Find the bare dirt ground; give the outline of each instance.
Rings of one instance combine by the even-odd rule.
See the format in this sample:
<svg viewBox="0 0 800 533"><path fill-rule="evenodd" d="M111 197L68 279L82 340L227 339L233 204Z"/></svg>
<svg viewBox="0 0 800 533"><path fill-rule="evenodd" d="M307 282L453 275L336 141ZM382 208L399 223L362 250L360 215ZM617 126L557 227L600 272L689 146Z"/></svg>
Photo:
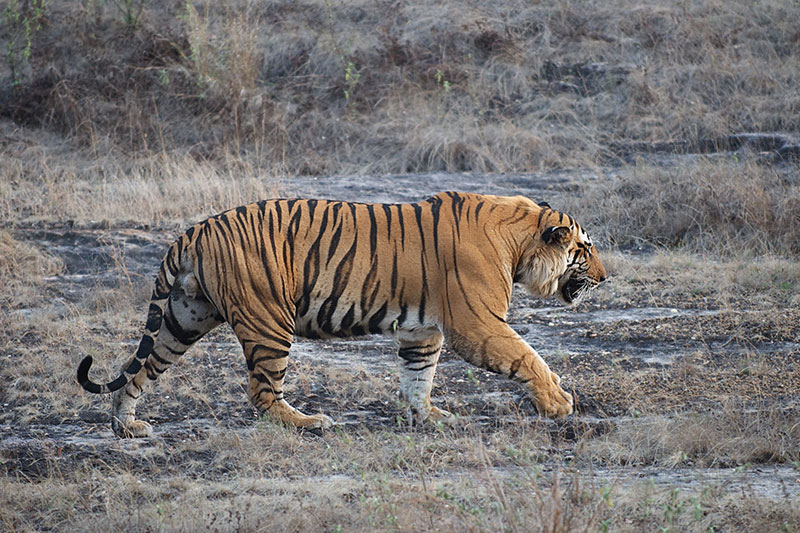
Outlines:
<svg viewBox="0 0 800 533"><path fill-rule="evenodd" d="M9 511L2 522L11 529L82 529L81 514L123 523L135 514L137 529L170 530L196 527L253 530L265 527L232 508L244 496L247 508L269 497L271 509L288 505L312 512L303 521L283 523L279 529L443 529L526 529L526 520L503 495L503 489L543 476L556 486L560 478L585 525L631 529L646 527L731 530L749 526L735 518L744 503L760 510L753 515L789 532L800 529L800 470L797 447L800 434L800 312L794 304L767 309L746 294L722 299L707 287L676 289L675 273L655 268L652 250L613 250L606 255L612 280L574 309L534 299L517 288L508 321L551 365L577 397L578 413L561 422L541 419L517 385L469 365L445 349L435 382L433 401L460 416L458 427L411 427L397 395L396 351L391 338L371 337L346 341L296 340L286 394L295 406L307 412L326 412L342 425L324 434L286 429L259 418L246 399L246 369L236 339L225 325L206 337L142 399L138 414L155 425L153 438L121 441L110 432L110 398L86 395L73 380L78 361L89 353L96 358L95 378L111 377L134 349L142 327L149 285L176 228L108 227L101 221L79 226L21 227L13 230L14 239L46 250L63 262L63 270L42 280L37 306L5 309L7 338L0 353L5 368L0 389L0 469L7 480L23 481L33 488L45 480L61 479L62 493L42 495L44 511L26 522ZM376 201L410 201L437 191L454 189L555 198L571 187L568 176L436 174L363 179L346 177L296 179L280 187L285 195ZM428 512L411 519L402 512L403 506L419 506L424 494ZM174 510L182 505L207 505L190 519ZM535 491L539 510L563 500ZM487 496L468 483L473 478L497 489ZM594 504L581 506L581 493L595 494ZM37 497L8 494L14 483L3 485L6 499ZM114 497L126 503L112 511Z"/></svg>

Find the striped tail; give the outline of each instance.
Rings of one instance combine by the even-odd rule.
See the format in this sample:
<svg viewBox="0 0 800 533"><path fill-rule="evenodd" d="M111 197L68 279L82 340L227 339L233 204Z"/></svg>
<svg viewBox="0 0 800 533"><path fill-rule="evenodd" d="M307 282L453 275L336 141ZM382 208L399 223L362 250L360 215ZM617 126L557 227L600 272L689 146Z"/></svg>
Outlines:
<svg viewBox="0 0 800 533"><path fill-rule="evenodd" d="M166 253L161 263L151 298L145 329L134 358L123 372L114 380L105 384L98 384L89 379L88 374L93 361L91 356L85 357L79 365L77 372L77 381L88 392L98 394L111 393L127 385L130 381L140 370L152 351L156 338L161 327L165 308L172 288L180 268L182 252L190 241L193 227L172 244Z"/></svg>

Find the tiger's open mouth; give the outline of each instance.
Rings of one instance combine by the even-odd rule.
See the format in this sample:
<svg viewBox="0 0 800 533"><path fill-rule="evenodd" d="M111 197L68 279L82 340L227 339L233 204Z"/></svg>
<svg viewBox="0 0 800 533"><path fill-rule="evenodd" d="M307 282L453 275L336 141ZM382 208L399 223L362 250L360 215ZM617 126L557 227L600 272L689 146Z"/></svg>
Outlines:
<svg viewBox="0 0 800 533"><path fill-rule="evenodd" d="M577 279L571 276L561 288L561 295L565 303L570 304L584 296L591 289L591 285L587 279Z"/></svg>

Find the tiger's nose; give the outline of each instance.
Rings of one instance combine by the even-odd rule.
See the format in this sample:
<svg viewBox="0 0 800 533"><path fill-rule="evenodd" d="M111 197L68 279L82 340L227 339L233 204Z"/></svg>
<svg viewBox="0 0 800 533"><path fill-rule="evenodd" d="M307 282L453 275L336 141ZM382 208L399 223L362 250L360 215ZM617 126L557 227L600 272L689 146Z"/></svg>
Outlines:
<svg viewBox="0 0 800 533"><path fill-rule="evenodd" d="M599 284L600 283L604 282L607 278L605 275L601 275L598 280Z"/></svg>

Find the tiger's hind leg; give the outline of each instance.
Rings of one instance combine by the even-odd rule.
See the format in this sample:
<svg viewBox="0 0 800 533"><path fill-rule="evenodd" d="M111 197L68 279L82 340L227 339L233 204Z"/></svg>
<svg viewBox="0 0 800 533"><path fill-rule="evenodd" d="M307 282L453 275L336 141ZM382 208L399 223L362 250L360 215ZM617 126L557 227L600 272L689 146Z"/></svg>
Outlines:
<svg viewBox="0 0 800 533"><path fill-rule="evenodd" d="M250 374L249 383L249 397L252 404L262 412L266 412L286 424L298 427L326 429L334 426L334 421L324 414L306 415L290 405L284 398L283 388L292 338L292 334L282 327L284 333L270 333L263 331L257 332L243 324L249 321L244 320L234 329L242 345Z"/></svg>
<svg viewBox="0 0 800 533"><path fill-rule="evenodd" d="M408 402L413 417L416 422L422 422L426 420L449 422L456 418L447 411L436 407L431 404L430 395L436 368L443 344L443 333L436 331L415 332L401 331L398 336L399 344L398 354L402 361L402 369L400 383L400 390L402 395Z"/></svg>
<svg viewBox="0 0 800 533"><path fill-rule="evenodd" d="M149 423L135 418L135 407L144 390L145 378L151 381L155 380L173 364L178 361L188 348L203 336L221 324L223 320L212 303L208 301L196 287L196 280L190 275L183 278L181 283L174 286L164 312L162 327L157 336L152 351L139 372L127 385L114 393L112 412L112 429L119 437L145 437L152 434L152 429Z"/></svg>

